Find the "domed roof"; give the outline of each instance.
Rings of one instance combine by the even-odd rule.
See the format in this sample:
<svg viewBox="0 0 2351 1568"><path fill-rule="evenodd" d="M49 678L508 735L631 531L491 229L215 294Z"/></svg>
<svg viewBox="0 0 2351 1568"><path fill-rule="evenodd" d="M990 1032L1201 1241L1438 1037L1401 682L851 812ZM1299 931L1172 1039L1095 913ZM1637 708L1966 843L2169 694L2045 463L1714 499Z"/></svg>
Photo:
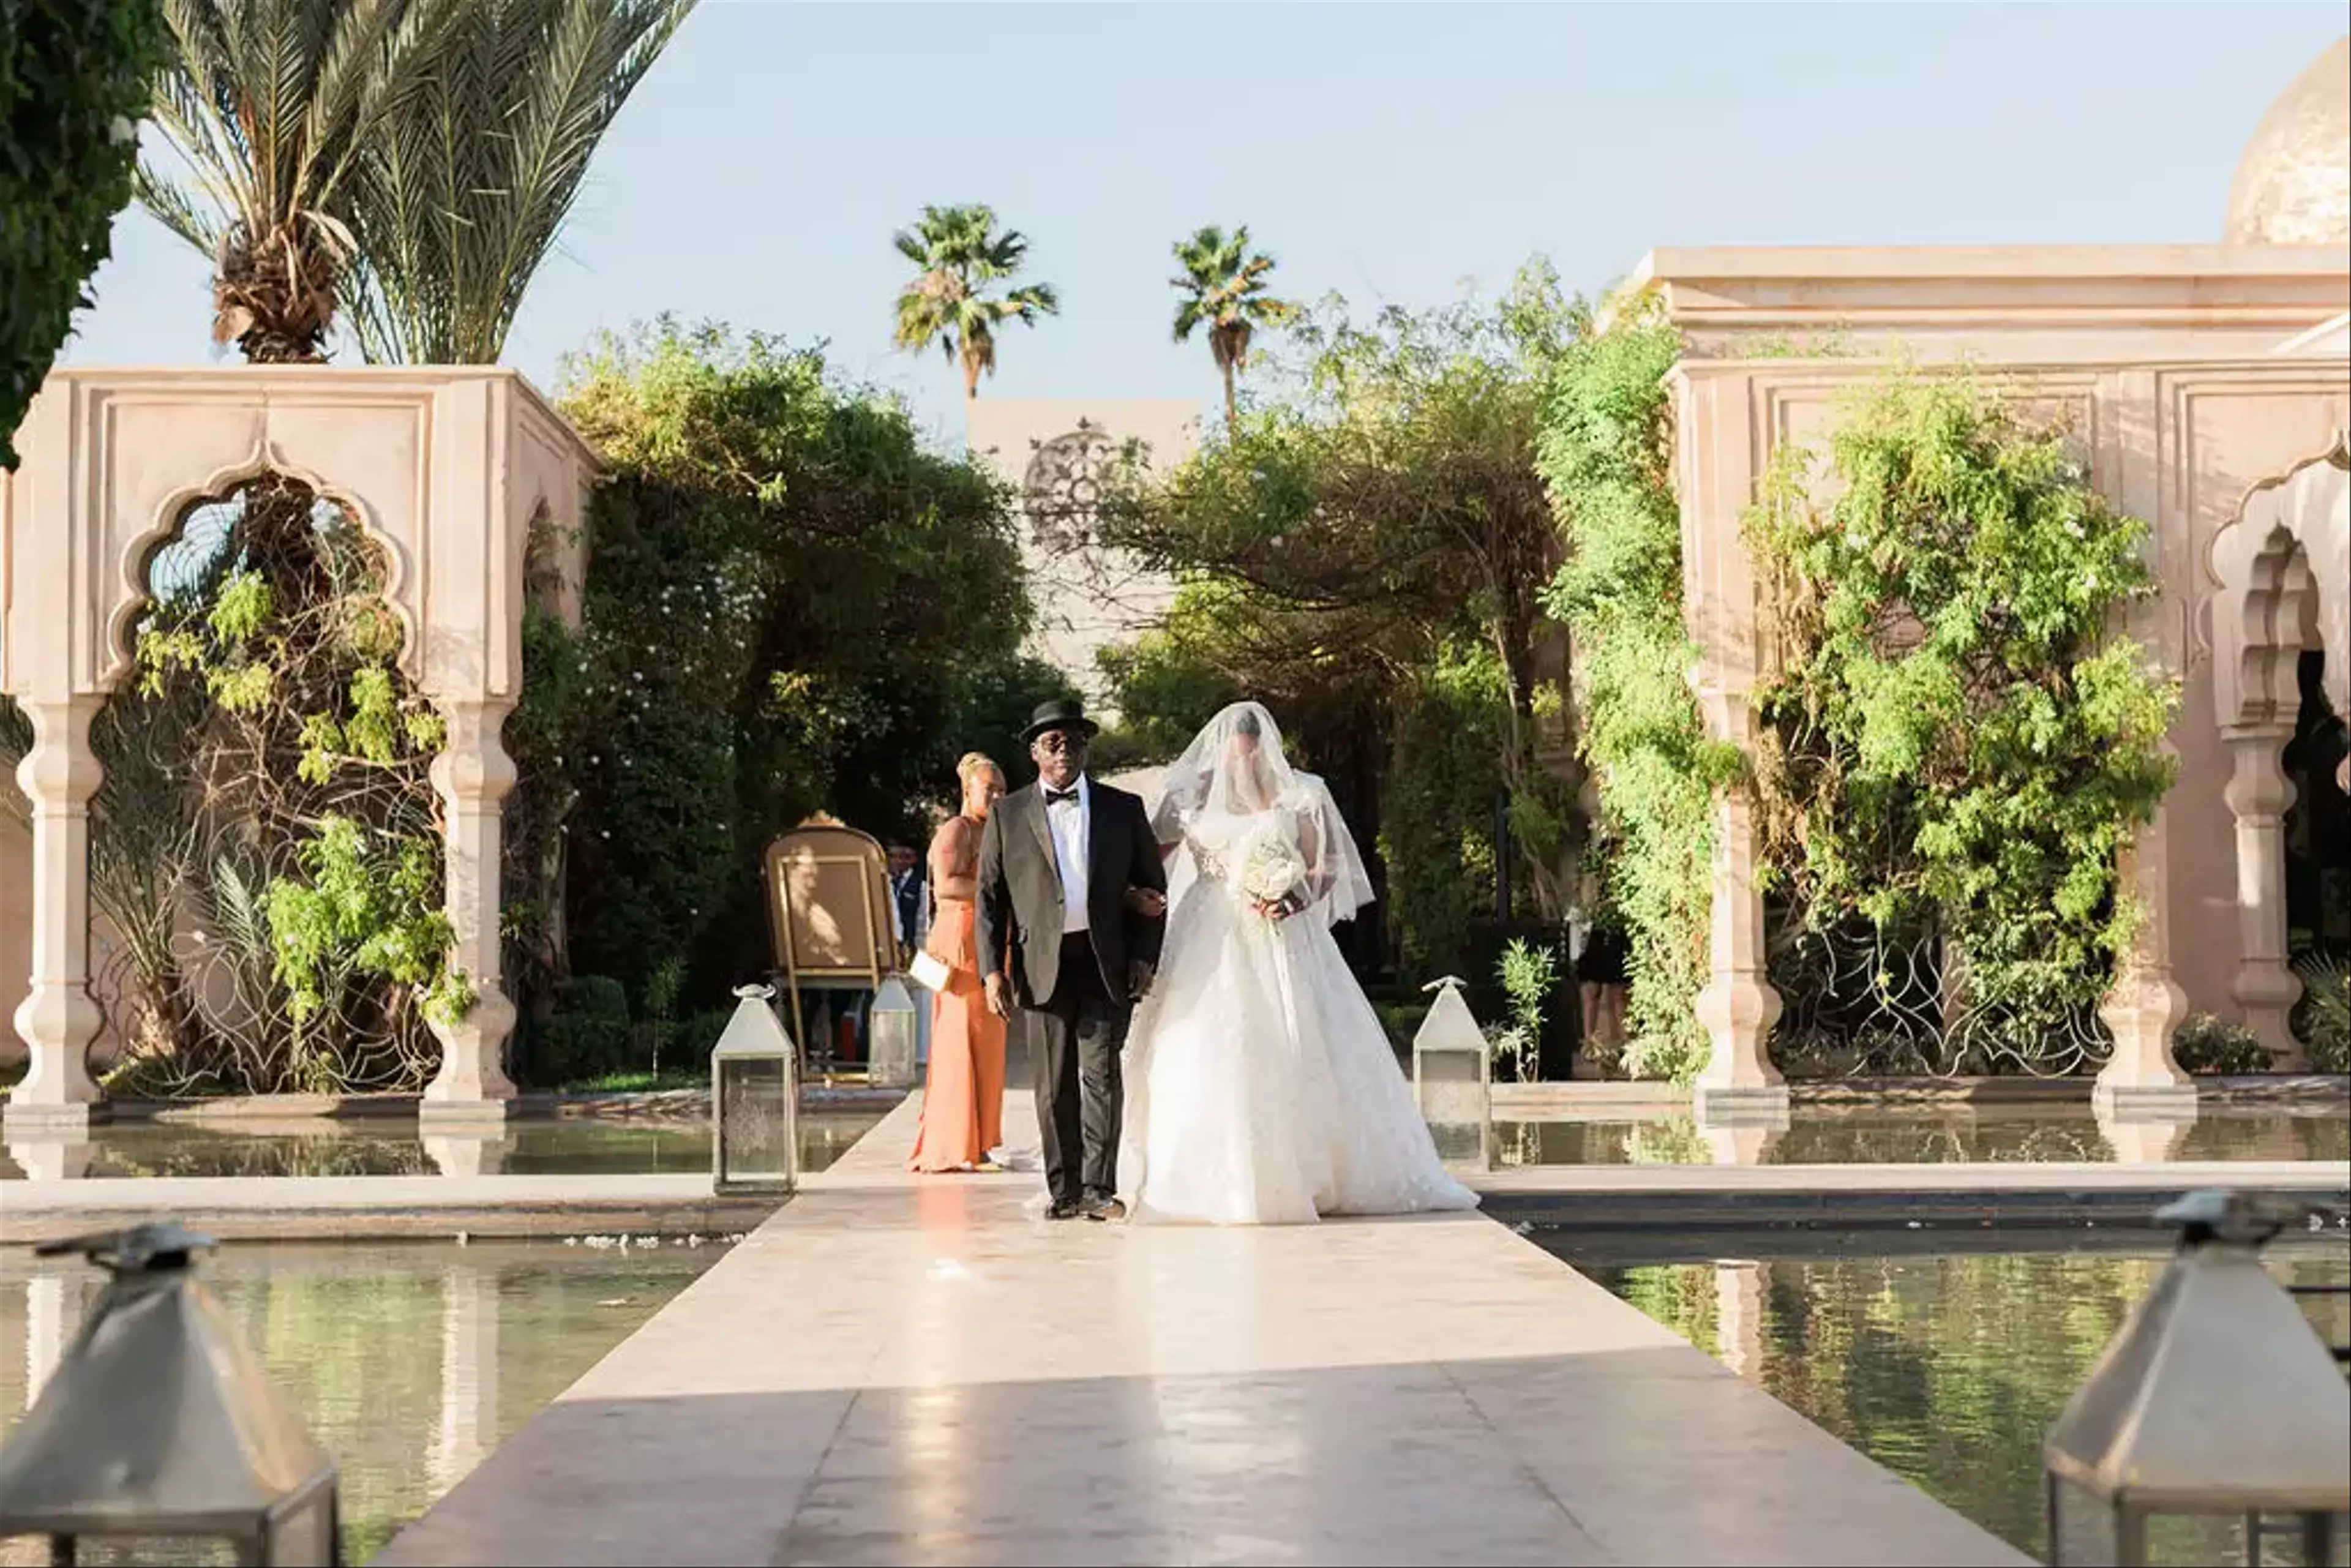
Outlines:
<svg viewBox="0 0 2351 1568"><path fill-rule="evenodd" d="M2231 244L2351 245L2351 37L2339 38L2298 76L2271 105L2247 144L2231 184L2225 239Z"/></svg>

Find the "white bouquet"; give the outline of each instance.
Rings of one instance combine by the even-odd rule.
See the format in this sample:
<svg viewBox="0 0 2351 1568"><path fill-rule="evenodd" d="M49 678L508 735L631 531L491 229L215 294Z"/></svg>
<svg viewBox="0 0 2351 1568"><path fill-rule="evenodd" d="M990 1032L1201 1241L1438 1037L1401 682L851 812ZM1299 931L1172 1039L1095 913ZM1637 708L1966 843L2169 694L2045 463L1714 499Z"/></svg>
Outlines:
<svg viewBox="0 0 2351 1568"><path fill-rule="evenodd" d="M1240 891L1256 905L1282 907L1288 913L1306 882L1307 869L1296 848L1282 832L1268 831L1258 834L1248 848L1239 879Z"/></svg>

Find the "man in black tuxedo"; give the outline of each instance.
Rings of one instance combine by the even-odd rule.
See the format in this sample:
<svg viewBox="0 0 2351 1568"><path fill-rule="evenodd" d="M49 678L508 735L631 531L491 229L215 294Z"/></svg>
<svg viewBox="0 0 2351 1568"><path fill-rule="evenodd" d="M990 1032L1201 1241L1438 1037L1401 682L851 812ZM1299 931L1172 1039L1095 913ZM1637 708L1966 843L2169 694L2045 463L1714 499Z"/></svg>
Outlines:
<svg viewBox="0 0 2351 1568"><path fill-rule="evenodd" d="M1134 1007L1151 985L1163 940L1165 878L1159 847L1140 798L1087 779L1084 761L1097 727L1074 700L1040 705L1026 734L1039 781L1001 799L988 817L979 858L977 935L987 1004L1007 1019L1016 1007L1028 1016L1044 1166L1053 1218L1122 1218L1115 1176L1123 1095L1119 1061Z"/></svg>

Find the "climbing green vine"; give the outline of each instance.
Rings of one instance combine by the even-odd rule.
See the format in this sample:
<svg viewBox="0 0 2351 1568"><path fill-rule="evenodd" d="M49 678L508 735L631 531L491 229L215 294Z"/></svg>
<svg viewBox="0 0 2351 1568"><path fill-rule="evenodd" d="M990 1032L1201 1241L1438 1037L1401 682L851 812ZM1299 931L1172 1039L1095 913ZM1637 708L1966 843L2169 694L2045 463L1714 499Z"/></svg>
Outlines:
<svg viewBox="0 0 2351 1568"><path fill-rule="evenodd" d="M1697 654L1683 624L1679 515L1671 483L1672 416L1664 378L1679 351L1678 335L1641 300L1626 301L1612 326L1568 349L1552 380L1539 462L1563 535L1567 556L1545 596L1550 613L1568 626L1573 640L1578 743L1601 800L1593 857L1626 925L1632 956L1625 1064L1635 1075L1688 1081L1704 1062L1708 1043L1693 1009L1704 972L1714 790L1740 776L1737 749L1707 740L1687 676Z"/></svg>
<svg viewBox="0 0 2351 1568"><path fill-rule="evenodd" d="M131 1050L128 1071L142 1092L212 1088L255 1092L414 1088L438 1054L425 1023L455 1021L474 1005L473 987L447 961L454 931L442 905L439 804L428 771L446 736L441 716L405 688L397 667L402 629L382 597L383 558L341 509L287 482L266 476L218 501L201 504L151 568L154 591L136 633L137 685L110 706L100 743L109 772L93 816L93 894L132 948L116 1027Z"/></svg>
<svg viewBox="0 0 2351 1568"><path fill-rule="evenodd" d="M446 915L433 907L442 874L437 845L413 836L374 844L366 827L349 817L329 816L297 852L308 882L276 878L266 890L265 905L275 948L275 975L288 991L290 1014L298 1030L326 1006L331 987L352 975L374 976L414 990L430 1019L453 1024L471 1008L474 993L463 976L444 965L453 935Z"/></svg>
<svg viewBox="0 0 2351 1568"><path fill-rule="evenodd" d="M1873 977L1881 1013L1907 1011L1929 1024L1934 1068L2061 1067L2051 1041L2079 1040L2139 913L2116 885L2116 854L2154 812L2173 776L2161 747L2176 694L2116 626L2126 605L2154 590L2140 554L2146 528L2100 497L2062 428L2032 423L2001 391L1964 375L1892 374L1852 394L1823 451L1792 443L1779 450L1745 529L1781 653L1781 673L1761 694L1755 786L1778 891L1805 931L1924 932L1932 972Z"/></svg>

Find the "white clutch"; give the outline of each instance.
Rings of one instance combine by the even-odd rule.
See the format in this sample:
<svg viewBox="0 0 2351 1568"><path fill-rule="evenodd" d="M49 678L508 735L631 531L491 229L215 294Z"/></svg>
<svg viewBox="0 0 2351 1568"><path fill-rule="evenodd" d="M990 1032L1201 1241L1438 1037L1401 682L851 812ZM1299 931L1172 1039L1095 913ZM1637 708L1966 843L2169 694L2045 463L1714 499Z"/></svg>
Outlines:
<svg viewBox="0 0 2351 1568"><path fill-rule="evenodd" d="M918 951L909 966L909 976L919 985L933 992L941 992L949 988L953 973L949 966L928 951Z"/></svg>

